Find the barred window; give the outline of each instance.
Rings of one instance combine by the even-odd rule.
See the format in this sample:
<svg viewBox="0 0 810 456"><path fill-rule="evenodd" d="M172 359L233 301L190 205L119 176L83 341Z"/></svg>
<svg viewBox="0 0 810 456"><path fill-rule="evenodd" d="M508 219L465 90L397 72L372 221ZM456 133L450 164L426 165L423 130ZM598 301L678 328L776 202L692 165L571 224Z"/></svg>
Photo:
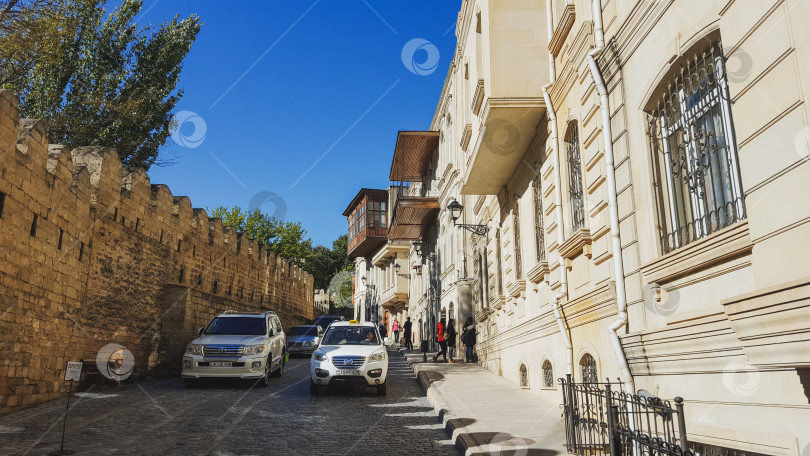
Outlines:
<svg viewBox="0 0 810 456"><path fill-rule="evenodd" d="M577 123L573 121L568 128L565 137L569 179L569 193L572 221L572 230L575 231L585 226L585 216L583 196L583 182L581 166L581 161Z"/></svg>
<svg viewBox="0 0 810 456"><path fill-rule="evenodd" d="M545 253L544 230L543 222L542 189L541 183L542 179L539 169L534 179L533 186L533 197L535 212L534 221L535 225L536 245L536 256L538 262L545 260L546 255Z"/></svg>
<svg viewBox="0 0 810 456"><path fill-rule="evenodd" d="M580 360L580 365L582 376L582 383L598 383L598 378L597 367L596 362L592 355L585 353Z"/></svg>
<svg viewBox="0 0 810 456"><path fill-rule="evenodd" d="M515 275L515 280L520 280L522 276L521 237L520 236L520 215L519 208L520 204L518 195L514 195L513 215L514 235L514 253Z"/></svg>
<svg viewBox="0 0 810 456"><path fill-rule="evenodd" d="M662 85L658 96L649 112L649 133L657 166L662 231L661 236L662 249L665 254L746 218L743 190L740 177L736 142L721 44L716 41L707 48L688 55L680 66Z"/></svg>
<svg viewBox="0 0 810 456"><path fill-rule="evenodd" d="M544 387L549 388L554 387L554 383L553 366L549 360L545 360L542 365Z"/></svg>
<svg viewBox="0 0 810 456"><path fill-rule="evenodd" d="M520 387L523 388L529 388L528 373L527 367L525 364L521 364L519 369L520 381Z"/></svg>

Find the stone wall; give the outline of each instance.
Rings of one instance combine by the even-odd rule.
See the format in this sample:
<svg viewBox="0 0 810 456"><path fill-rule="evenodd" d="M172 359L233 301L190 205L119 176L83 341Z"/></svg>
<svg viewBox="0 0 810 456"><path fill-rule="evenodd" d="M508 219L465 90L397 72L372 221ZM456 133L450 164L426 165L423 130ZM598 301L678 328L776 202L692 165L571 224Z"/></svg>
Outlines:
<svg viewBox="0 0 810 456"><path fill-rule="evenodd" d="M121 344L135 355L136 376L176 375L184 346L211 317L224 310L275 310L286 328L313 319L313 278L306 272L210 217L201 209L195 209L186 196L173 196L165 185L152 185L143 169L124 169L114 149L101 147L68 148L47 143L44 123L34 120L20 120L14 94L0 91L0 319L0 413L59 397L68 387L62 380L66 361L93 360L99 349L109 343Z"/></svg>

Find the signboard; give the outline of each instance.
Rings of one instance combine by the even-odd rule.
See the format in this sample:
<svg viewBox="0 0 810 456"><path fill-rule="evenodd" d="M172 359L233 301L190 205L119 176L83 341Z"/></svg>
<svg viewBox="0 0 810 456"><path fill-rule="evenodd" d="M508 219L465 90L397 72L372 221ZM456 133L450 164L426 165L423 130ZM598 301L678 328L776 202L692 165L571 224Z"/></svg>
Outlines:
<svg viewBox="0 0 810 456"><path fill-rule="evenodd" d="M68 361L64 379L66 381L76 381L76 382L80 381L81 375L82 366L83 366L81 362L69 362Z"/></svg>

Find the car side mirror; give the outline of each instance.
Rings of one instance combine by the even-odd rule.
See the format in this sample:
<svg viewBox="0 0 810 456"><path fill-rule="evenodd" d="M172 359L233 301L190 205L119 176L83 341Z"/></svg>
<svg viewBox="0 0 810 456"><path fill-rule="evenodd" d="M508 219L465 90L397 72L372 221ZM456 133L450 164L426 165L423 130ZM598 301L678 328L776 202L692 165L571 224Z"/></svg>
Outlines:
<svg viewBox="0 0 810 456"><path fill-rule="evenodd" d="M384 344L387 346L391 346L394 344L394 340L388 337L385 337L384 340Z"/></svg>
<svg viewBox="0 0 810 456"><path fill-rule="evenodd" d="M204 327L200 327L198 330L198 335L202 335L205 329Z"/></svg>
<svg viewBox="0 0 810 456"><path fill-rule="evenodd" d="M269 337L271 337L275 335L275 332L273 328L269 329L268 333Z"/></svg>
<svg viewBox="0 0 810 456"><path fill-rule="evenodd" d="M320 345L320 337L315 337L313 340L313 345Z"/></svg>

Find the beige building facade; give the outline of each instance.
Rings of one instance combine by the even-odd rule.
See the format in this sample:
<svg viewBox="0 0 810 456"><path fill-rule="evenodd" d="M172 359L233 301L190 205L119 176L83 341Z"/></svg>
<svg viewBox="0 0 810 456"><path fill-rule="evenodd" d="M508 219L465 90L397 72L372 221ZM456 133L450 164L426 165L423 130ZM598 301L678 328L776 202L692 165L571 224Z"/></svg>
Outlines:
<svg viewBox="0 0 810 456"><path fill-rule="evenodd" d="M556 405L562 400L557 380L570 374L575 382L614 381L629 391L645 390L664 399L684 397L687 430L695 452L732 451L767 454L806 454L810 447L810 267L804 257L810 250L810 159L810 129L805 95L810 89L810 31L801 24L810 19L810 2L796 0L640 1L526 1L464 0L456 29L458 43L429 132L399 132L390 178L402 189L391 203L389 240L411 244L394 258L407 257L409 275L406 315L412 317L418 340L431 340L436 318L475 319L479 333L476 349L480 364ZM454 199L464 206L457 221L447 207Z"/></svg>

